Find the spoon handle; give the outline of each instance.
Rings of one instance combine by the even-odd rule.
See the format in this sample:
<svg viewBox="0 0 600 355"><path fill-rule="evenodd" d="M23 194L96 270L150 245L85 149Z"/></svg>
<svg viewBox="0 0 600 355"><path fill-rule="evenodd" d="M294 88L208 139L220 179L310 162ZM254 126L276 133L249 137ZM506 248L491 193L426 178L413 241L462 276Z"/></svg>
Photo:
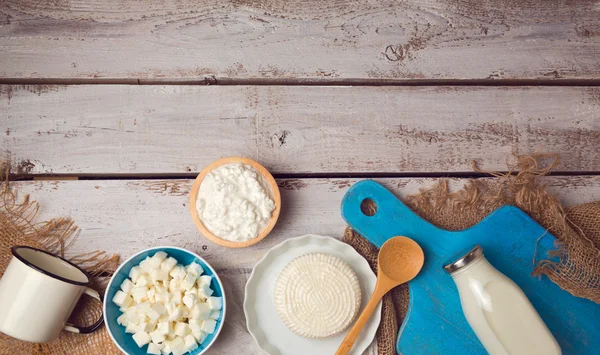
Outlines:
<svg viewBox="0 0 600 355"><path fill-rule="evenodd" d="M359 335L369 319L371 315L386 292L380 288L378 283L369 301L354 325L349 332L343 341L335 354L336 355L347 355L350 351L356 340Z"/></svg>

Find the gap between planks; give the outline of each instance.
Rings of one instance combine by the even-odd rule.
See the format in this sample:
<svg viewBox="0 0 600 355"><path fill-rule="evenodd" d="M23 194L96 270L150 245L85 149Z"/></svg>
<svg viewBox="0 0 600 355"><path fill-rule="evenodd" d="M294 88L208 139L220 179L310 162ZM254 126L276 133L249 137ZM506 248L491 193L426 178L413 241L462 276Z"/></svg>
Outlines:
<svg viewBox="0 0 600 355"><path fill-rule="evenodd" d="M489 86L493 87L516 86L600 86L600 78L586 79L360 79L344 78L340 79L330 78L224 78L212 76L193 78L154 78L150 79L142 78L0 78L0 85L191 85L199 85L258 86Z"/></svg>

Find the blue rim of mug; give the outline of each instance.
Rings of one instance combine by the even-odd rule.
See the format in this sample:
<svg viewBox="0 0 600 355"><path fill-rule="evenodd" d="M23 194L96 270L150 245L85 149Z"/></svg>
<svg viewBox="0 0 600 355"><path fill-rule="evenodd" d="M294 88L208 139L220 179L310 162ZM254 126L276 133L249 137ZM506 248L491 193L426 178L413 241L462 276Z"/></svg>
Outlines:
<svg viewBox="0 0 600 355"><path fill-rule="evenodd" d="M49 252L39 249L27 246L15 246L11 247L11 251L14 257L15 257L20 261L33 269L46 275L61 281L72 284L82 286L88 286L92 283L92 279L90 275L84 270L78 266L71 262L61 257L55 255ZM83 282L77 281L60 276L39 267L29 261L18 253L18 249L27 249L43 253L60 260L76 268L85 275L88 280L87 282Z"/></svg>

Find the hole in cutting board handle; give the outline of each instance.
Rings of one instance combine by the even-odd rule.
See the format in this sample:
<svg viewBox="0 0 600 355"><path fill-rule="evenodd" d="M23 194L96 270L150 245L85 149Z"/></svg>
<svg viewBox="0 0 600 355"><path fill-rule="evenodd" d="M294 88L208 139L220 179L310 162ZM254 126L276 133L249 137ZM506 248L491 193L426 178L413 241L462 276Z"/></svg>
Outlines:
<svg viewBox="0 0 600 355"><path fill-rule="evenodd" d="M375 201L369 198L366 198L361 202L360 207L361 211L364 215L368 216L372 216L376 214L378 209L377 205Z"/></svg>

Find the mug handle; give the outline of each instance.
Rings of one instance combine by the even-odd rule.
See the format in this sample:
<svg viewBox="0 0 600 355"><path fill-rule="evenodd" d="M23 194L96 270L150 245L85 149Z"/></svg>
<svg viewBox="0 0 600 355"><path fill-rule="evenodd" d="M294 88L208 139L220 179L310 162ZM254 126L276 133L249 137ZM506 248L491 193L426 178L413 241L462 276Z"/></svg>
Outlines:
<svg viewBox="0 0 600 355"><path fill-rule="evenodd" d="M102 314L100 318L95 323L90 326L84 327L77 326L69 323L67 323L63 329L70 332L82 334L88 334L93 332L99 328L104 322L104 318ZM103 299L101 295L97 291L85 286L84 293L91 297L96 299L102 303L103 303Z"/></svg>

